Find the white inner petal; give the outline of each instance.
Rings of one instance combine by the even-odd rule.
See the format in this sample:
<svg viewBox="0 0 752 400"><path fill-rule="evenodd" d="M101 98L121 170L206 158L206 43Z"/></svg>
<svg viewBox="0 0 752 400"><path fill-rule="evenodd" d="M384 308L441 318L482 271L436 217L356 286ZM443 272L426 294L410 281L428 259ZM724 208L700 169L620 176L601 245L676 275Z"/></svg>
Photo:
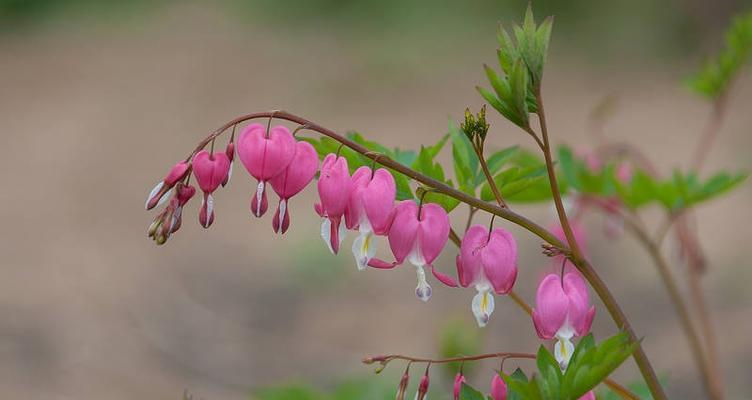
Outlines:
<svg viewBox="0 0 752 400"><path fill-rule="evenodd" d="M209 221L211 215L213 215L214 200L212 195L208 195L207 198L207 213L206 211L207 217L207 221Z"/></svg>
<svg viewBox="0 0 752 400"><path fill-rule="evenodd" d="M432 294L432 290L431 286L427 283L426 276L423 266L416 266L416 269L418 284L415 291L418 298L426 303L430 299Z"/></svg>
<svg viewBox="0 0 752 400"><path fill-rule="evenodd" d="M331 221L327 218L323 218L321 229L321 236L330 251L334 254L334 251L331 244Z"/></svg>
<svg viewBox="0 0 752 400"><path fill-rule="evenodd" d="M422 271L422 268L426 263L419 245L419 242L416 238L415 243L413 248L407 257L408 261L413 265L420 268Z"/></svg>
<svg viewBox="0 0 752 400"><path fill-rule="evenodd" d="M256 208L256 215L259 215L261 210L262 204L262 198L264 190L264 182L262 181L261 180L258 184L256 192L257 207Z"/></svg>
<svg viewBox="0 0 752 400"><path fill-rule="evenodd" d="M283 199L281 199L279 205L279 219L280 227L282 226L287 205L287 200Z"/></svg>
<svg viewBox="0 0 752 400"><path fill-rule="evenodd" d="M477 285L476 288L478 292L474 297L472 301L471 308L474 315L479 326L482 327L486 326L495 307L494 298L489 285Z"/></svg>
<svg viewBox="0 0 752 400"><path fill-rule="evenodd" d="M150 192L145 204L145 208L148 208L148 205L151 200L156 196L161 189L163 187L164 183L163 181L159 181Z"/></svg>
<svg viewBox="0 0 752 400"><path fill-rule="evenodd" d="M341 246L341 245L346 236L347 230L347 229L344 223L340 223L339 225L338 232L338 244L340 248Z"/></svg>
<svg viewBox="0 0 752 400"><path fill-rule="evenodd" d="M376 248L375 238L372 232L363 232L362 229L359 235L354 241L352 249L356 262L357 268L361 270L365 269L369 261L375 256Z"/></svg>
<svg viewBox="0 0 752 400"><path fill-rule="evenodd" d="M562 371L565 371L567 367L575 348L573 344L569 338L558 338L554 346L554 354L555 358L560 365Z"/></svg>

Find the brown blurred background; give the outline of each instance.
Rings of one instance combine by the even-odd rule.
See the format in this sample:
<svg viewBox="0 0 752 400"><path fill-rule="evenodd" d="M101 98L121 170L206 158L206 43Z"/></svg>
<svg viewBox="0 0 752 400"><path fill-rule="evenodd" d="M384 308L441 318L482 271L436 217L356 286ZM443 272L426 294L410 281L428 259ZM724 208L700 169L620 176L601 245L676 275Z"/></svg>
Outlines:
<svg viewBox="0 0 752 400"><path fill-rule="evenodd" d="M328 385L343 377L370 374L358 361L366 354L396 352L436 355L436 335L447 319L460 318L469 330L477 330L469 306L474 291L438 288L428 305L414 299L414 269L357 272L348 251L333 258L320 240L312 187L292 201L292 230L282 238L272 234L269 214L259 221L246 210L253 182L239 166L229 188L216 193L217 220L208 232L197 225L198 205L188 207L182 229L165 247L156 247L144 235L152 216L141 208L149 188L208 131L245 112L284 108L342 132L355 128L384 144L415 148L444 134L449 118L459 118L465 107L483 104L473 87L485 83L481 63L495 63L495 21L520 20L526 3L521 1L252 1L4 1L0 1L0 179L0 235L0 394L4 398L51 399L178 399L185 388L207 399L246 399L253 388L296 379ZM589 112L606 96L617 98L617 107L605 127L607 136L635 142L663 168L685 167L710 107L684 87L682 81L721 44L721 34L731 15L750 6L741 1L604 1L534 2L537 16L557 15L544 93L555 142L581 144L593 139L586 131ZM747 399L752 329L752 274L746 248L752 231L749 208L752 192L748 184L727 197L702 207L698 213L700 235L712 265L705 282L719 334L729 398ZM633 240L608 241L601 233L602 219L591 218L593 259L630 317L674 398L701 398L698 380L683 336L649 259ZM710 153L708 169L750 170L752 80L748 71L736 84L718 145ZM483 349L532 351L539 345L530 321L508 299L497 299L497 309L486 331ZM522 246L517 290L530 301L545 260L536 238L508 224ZM529 142L529 138L493 114L491 148ZM600 337L613 333L613 325L601 308L594 329ZM552 217L547 206L518 208L543 223ZM615 377L626 382L639 378L633 362L628 360ZM454 250L447 248L438 265L445 272L453 271Z"/></svg>

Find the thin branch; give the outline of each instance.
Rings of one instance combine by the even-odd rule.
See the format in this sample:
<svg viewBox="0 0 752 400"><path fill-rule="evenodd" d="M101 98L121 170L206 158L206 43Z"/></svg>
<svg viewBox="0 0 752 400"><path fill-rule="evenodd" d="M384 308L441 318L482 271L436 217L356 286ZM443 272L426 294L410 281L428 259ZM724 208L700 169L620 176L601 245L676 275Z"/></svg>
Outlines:
<svg viewBox="0 0 752 400"><path fill-rule="evenodd" d="M542 150L544 154L551 190L559 219L571 251L571 260L600 297L613 319L619 327L627 332L631 341L640 343L626 316L611 292L591 265L585 260L574 235L565 212L555 173L551 151L542 96L539 86L535 91L535 96L538 109L538 116L543 142ZM641 373L647 384L654 399L663 400L667 398L654 370L641 345L639 343L632 355Z"/></svg>
<svg viewBox="0 0 752 400"><path fill-rule="evenodd" d="M718 384L716 371L710 365L703 349L700 337L690 317L689 309L682 296L675 278L666 260L656 242L651 239L650 235L635 215L620 211L616 211L623 220L626 226L651 257L673 304L683 331L687 339L694 362L700 370L703 383L711 398L718 399ZM614 208L604 202L599 198L590 196L585 199L605 212L615 212Z"/></svg>
<svg viewBox="0 0 752 400"><path fill-rule="evenodd" d="M483 154L483 148L482 144L477 146L473 146L475 150L477 156L482 170L498 204L504 208L508 208L508 206L504 200L490 172L486 161Z"/></svg>
<svg viewBox="0 0 752 400"><path fill-rule="evenodd" d="M526 229L565 253L571 249L546 229L525 217L510 210L481 200L451 187L437 180L422 174L388 157L376 157L365 147L331 130L296 115L283 111L251 113L234 119L215 131L200 143L194 153L200 150L210 141L232 126L251 119L272 117L303 125L307 124L310 129L336 140L353 150L373 160L377 158L376 162L436 190L436 192L446 195L467 204L496 215ZM633 356L655 399L659 400L666 399L655 373L645 353L639 340L627 318L613 295L592 266L582 255L573 239L570 227L568 239L573 247L578 250L572 261L602 301L618 328L628 333L631 342L636 343L636 348ZM557 210L566 220L556 182L550 152L546 150L549 179L553 177L552 188L557 205ZM542 105L540 105L539 114L543 121Z"/></svg>

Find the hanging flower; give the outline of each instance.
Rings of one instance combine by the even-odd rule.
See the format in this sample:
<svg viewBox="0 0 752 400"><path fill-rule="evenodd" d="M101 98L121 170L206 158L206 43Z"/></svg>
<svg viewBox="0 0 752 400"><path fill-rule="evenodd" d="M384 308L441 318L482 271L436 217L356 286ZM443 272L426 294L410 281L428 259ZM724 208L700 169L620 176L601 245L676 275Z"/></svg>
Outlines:
<svg viewBox="0 0 752 400"><path fill-rule="evenodd" d="M563 277L556 274L550 274L544 277L538 288L536 296L536 306L532 316L536 332L541 339L557 339L554 349L554 354L561 367L565 369L574 350L574 346L571 340L574 336L584 336L589 332L595 313L595 306L590 306L588 290L584 280L577 271L565 272Z"/></svg>
<svg viewBox="0 0 752 400"><path fill-rule="evenodd" d="M224 152L216 152L211 154L203 149L193 157L193 171L199 186L204 194L199 216L200 223L204 228L208 228L212 223L214 219L214 202L212 194L227 178L230 167L230 160Z"/></svg>
<svg viewBox="0 0 752 400"><path fill-rule="evenodd" d="M256 192L251 202L251 213L259 218L265 213L268 206L265 188L266 182L282 172L291 162L295 154L296 142L288 129L283 126L273 126L267 134L265 127L260 124L251 124L244 128L238 139L237 150L240 160L251 175L258 180Z"/></svg>
<svg viewBox="0 0 752 400"><path fill-rule="evenodd" d="M343 157L332 153L327 155L323 161L317 186L321 202L314 205L315 210L323 219L321 230L321 236L332 253L337 254L342 241L345 235L345 226L340 223L347 208L352 187L352 181L350 177L347 160Z"/></svg>
<svg viewBox="0 0 752 400"><path fill-rule="evenodd" d="M387 233L396 195L396 188L393 176L386 169L380 168L374 171L368 167L364 166L357 169L352 177L353 184L348 207L345 216L347 229L359 229L359 236L354 240L352 249L358 269L363 270L375 255L377 247L375 243L374 235L383 235Z"/></svg>
<svg viewBox="0 0 752 400"><path fill-rule="evenodd" d="M300 141L295 144L295 153L293 159L287 167L279 174L274 177L269 181L273 189L280 198L278 206L272 221L273 228L275 232L285 233L289 226L290 220L288 207L289 199L301 191L313 180L318 168L318 157L315 149L309 142Z"/></svg>
<svg viewBox="0 0 752 400"><path fill-rule="evenodd" d="M482 327L486 325L494 308L494 300L492 291L498 294L506 294L511 290L515 282L517 274L517 244L511 233L501 228L496 228L490 231L485 226L479 225L473 225L466 233L461 244L460 254L456 258L459 281L462 287L474 286L478 293L473 299L471 307L478 323Z"/></svg>

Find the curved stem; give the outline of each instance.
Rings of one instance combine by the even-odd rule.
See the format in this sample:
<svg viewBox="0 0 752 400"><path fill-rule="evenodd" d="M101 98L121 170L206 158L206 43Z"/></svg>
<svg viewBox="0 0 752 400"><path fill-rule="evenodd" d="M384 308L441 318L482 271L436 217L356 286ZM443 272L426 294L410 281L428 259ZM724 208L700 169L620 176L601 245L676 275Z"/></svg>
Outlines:
<svg viewBox="0 0 752 400"><path fill-rule="evenodd" d="M418 172L388 157L379 157L377 161L380 164L434 189L439 193L446 195L469 205L496 215L522 227L559 249L565 254L569 254L570 248L546 229L525 217L506 208L483 201ZM641 345L628 320L608 288L587 260L583 259L575 242L571 240L578 252L578 256L572 257L573 264L577 267L601 299L618 328L627 332L632 342L637 343L633 356L655 400L666 399L655 373ZM273 117L303 125L308 125L310 130L316 131L341 143L353 150L371 159L376 157L365 147L331 130L299 116L283 111L253 113L238 117L228 122L213 132L198 145L194 153L201 149L212 140L233 125L252 119ZM558 212L566 219L555 179L550 153L547 151L547 166L549 170L549 177L554 177L552 188ZM539 111L542 119L542 105ZM568 239L572 235L570 227Z"/></svg>
<svg viewBox="0 0 752 400"><path fill-rule="evenodd" d="M505 352L501 352L499 353L488 353L470 356L462 356L437 359L414 357L398 354L371 357L367 357L362 361L366 364L370 364L374 362L378 362L384 365L394 360L402 360L414 363L422 363L439 364L457 362L479 361L480 360L495 358L499 358L536 359L536 355L531 353Z"/></svg>
<svg viewBox="0 0 752 400"><path fill-rule="evenodd" d="M585 199L603 211L612 213L616 211L632 234L645 249L653 260L668 294L672 302L689 345L691 353L700 371L703 383L711 399L718 399L720 387L716 372L707 358L702 346L700 335L692 322L688 307L681 294L676 280L665 258L661 252L658 243L652 239L642 223L633 215L617 210L597 197L586 197Z"/></svg>
<svg viewBox="0 0 752 400"><path fill-rule="evenodd" d="M591 265L584 258L575 238L564 209L554 169L542 96L539 85L535 91L540 126L543 143L542 149L545 160L553 198L562 227L571 251L570 258L601 299L617 326L627 332L632 342L640 343L626 316L611 292ZM667 398L654 370L641 345L639 343L632 355L655 400ZM533 131L529 126L528 130Z"/></svg>
<svg viewBox="0 0 752 400"><path fill-rule="evenodd" d="M482 145L478 146L473 146L474 148L483 172L497 202L500 206L504 208L508 208L508 206L504 200L490 172L486 161L483 154L483 146Z"/></svg>

